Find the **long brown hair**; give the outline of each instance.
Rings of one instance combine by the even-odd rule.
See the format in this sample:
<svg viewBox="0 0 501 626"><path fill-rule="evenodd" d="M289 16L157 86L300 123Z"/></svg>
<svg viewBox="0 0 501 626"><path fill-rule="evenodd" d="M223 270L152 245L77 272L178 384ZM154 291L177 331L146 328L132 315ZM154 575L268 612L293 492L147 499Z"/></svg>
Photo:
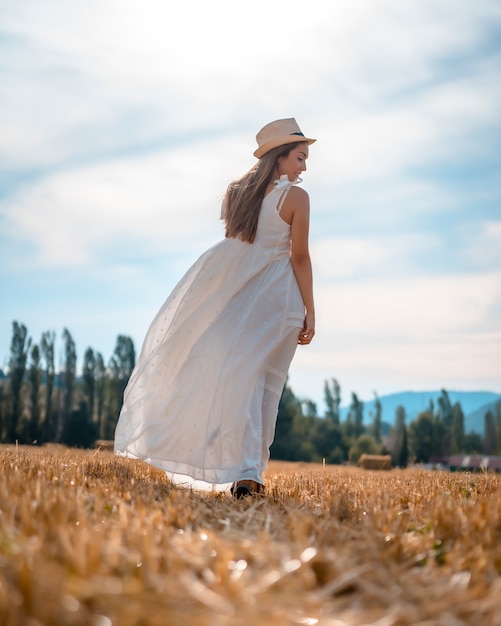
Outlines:
<svg viewBox="0 0 501 626"><path fill-rule="evenodd" d="M240 238L242 241L252 243L255 238L261 206L263 199L279 158L287 156L291 150L303 142L299 141L277 147L264 154L258 162L245 174L241 178L234 181L228 186L224 199L221 217L225 222L225 236L231 238Z"/></svg>

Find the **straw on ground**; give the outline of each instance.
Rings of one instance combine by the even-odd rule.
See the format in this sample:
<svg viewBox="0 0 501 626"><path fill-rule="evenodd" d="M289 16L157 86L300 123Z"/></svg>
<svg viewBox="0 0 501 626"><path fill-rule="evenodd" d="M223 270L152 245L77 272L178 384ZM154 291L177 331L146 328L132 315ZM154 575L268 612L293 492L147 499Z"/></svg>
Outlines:
<svg viewBox="0 0 501 626"><path fill-rule="evenodd" d="M380 626L420 625L459 626L463 624L493 626L501 624L501 481L497 475L400 470L381 472L352 468L271 462L266 477L267 496L237 501L226 495L204 495L172 487L163 473L142 462L116 458L109 452L70 450L54 446L43 448L0 447L0 623L6 626L28 625L157 626L247 625L280 626L291 624L334 626L372 624Z"/></svg>

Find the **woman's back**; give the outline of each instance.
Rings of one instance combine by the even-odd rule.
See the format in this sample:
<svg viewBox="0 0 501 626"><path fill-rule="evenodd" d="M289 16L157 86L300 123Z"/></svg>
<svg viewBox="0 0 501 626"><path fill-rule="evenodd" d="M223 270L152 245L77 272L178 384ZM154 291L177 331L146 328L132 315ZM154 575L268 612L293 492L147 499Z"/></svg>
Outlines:
<svg viewBox="0 0 501 626"><path fill-rule="evenodd" d="M276 257L288 256L290 251L290 241L291 227L280 215L280 210L292 185L288 180L281 180L276 183L274 187L265 197L263 201L259 218L256 234L255 243L271 254Z"/></svg>

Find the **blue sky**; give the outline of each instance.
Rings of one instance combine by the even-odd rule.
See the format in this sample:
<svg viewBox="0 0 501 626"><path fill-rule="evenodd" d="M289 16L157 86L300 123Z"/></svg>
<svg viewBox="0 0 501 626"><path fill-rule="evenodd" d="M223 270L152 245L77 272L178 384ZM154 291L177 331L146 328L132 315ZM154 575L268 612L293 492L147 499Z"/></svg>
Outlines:
<svg viewBox="0 0 501 626"><path fill-rule="evenodd" d="M312 147L303 185L310 194L312 209L311 240L317 310L317 335L312 345L299 348L289 376L295 393L322 403L324 379L338 378L345 401L352 390L364 398L402 390L501 390L501 4L492 0L381 0L319 1L282 3L258 0L250 4L185 0L174 5L163 0L86 0L0 0L0 368L7 365L13 319L25 324L36 342L44 330L55 330L60 350L62 328L67 327L75 338L80 362L88 345L110 358L118 334L131 335L138 351L147 326L173 286L199 254L224 236L218 208L227 183L254 165L255 132L272 119L295 116L305 133L319 139Z"/></svg>

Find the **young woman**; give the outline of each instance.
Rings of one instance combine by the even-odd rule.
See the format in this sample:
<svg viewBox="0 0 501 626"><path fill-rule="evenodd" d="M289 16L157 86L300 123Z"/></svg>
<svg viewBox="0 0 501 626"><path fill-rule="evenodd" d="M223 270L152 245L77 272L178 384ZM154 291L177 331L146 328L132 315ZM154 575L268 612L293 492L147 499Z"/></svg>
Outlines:
<svg viewBox="0 0 501 626"><path fill-rule="evenodd" d="M222 215L226 228L226 238L203 254L188 271L165 302L149 328L137 363L124 394L124 401L115 434L115 450L118 455L142 459L164 470L174 483L206 490L230 490L237 497L264 492L262 474L269 458L269 448L273 440L279 401L297 344L309 344L313 338L315 326L311 263L308 249L309 199L305 191L295 186L306 167L308 148L315 140L304 136L294 118L273 121L257 133L257 162L249 172L229 185L223 201Z"/></svg>

